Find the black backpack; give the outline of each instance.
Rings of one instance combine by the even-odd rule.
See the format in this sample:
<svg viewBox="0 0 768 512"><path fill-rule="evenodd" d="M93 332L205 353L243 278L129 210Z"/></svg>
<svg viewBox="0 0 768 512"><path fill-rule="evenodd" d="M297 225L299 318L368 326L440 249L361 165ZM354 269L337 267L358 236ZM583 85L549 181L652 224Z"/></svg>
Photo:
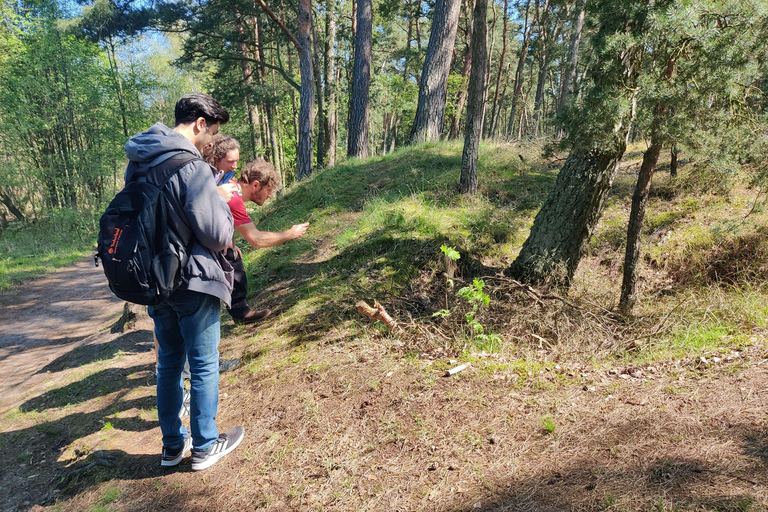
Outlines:
<svg viewBox="0 0 768 512"><path fill-rule="evenodd" d="M179 285L181 280L181 269L187 264L189 240L183 240L169 227L168 208L162 190L171 176L188 163L199 158L184 151L144 171L135 171L122 191L117 194L101 217L97 251L95 258L97 267L100 259L111 290L119 298L129 302L144 305L157 305L165 301ZM187 248L180 256L174 246Z"/></svg>

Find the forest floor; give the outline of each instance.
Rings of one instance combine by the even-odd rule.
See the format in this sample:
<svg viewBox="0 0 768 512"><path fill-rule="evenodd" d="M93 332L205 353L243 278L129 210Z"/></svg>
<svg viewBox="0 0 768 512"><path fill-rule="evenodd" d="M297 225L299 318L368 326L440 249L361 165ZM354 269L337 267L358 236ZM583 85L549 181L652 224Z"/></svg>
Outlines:
<svg viewBox="0 0 768 512"><path fill-rule="evenodd" d="M192 472L187 459L171 470L159 466L161 438L156 422L151 324L143 314L132 325L120 326L123 304L111 297L100 270L84 261L0 293L0 511L270 510L387 511L729 511L768 510L768 295L760 285L687 284L674 260L661 271L660 254L649 249L642 280L642 303L633 319L619 319L610 311L616 283L614 232L627 201L622 180L566 300L523 292L491 270L504 264L504 258L479 262L492 302L478 317L496 338L471 337L457 320L469 306L452 300L437 257L408 256L418 269L402 288L378 261L408 247L408 240L378 239L375 258L349 237L373 238L359 222L367 208L358 206L315 224L335 223L335 234L315 237L304 254L273 252L247 263L262 291L252 300L277 312L257 327L234 327L226 314L222 315L222 357L242 357L245 364L220 379L219 429L243 424L247 435L239 448L207 471ZM682 221L690 232L699 217L682 199L684 213L667 220L650 219L649 246L665 243ZM356 314L355 298L380 298L403 328L395 333ZM379 218L403 231L415 223L401 203L402 218L378 211ZM443 305L454 312L446 319L424 320ZM716 211L749 209L734 199ZM465 363L466 370L446 377L446 370ZM375 171L365 176L380 189ZM341 287L354 281L352 292Z"/></svg>

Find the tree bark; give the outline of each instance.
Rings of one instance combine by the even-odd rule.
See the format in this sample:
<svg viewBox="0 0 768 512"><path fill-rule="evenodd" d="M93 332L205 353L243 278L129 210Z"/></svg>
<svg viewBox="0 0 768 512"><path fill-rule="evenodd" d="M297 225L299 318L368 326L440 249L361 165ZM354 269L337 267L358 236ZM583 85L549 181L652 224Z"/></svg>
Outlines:
<svg viewBox="0 0 768 512"><path fill-rule="evenodd" d="M476 0L473 15L472 48L472 60L473 64L469 84L469 97L465 133L459 189L460 193L474 195L477 191L478 184L477 173L477 165L479 146L482 136L483 111L486 67L488 58L487 47L487 0Z"/></svg>
<svg viewBox="0 0 768 512"><path fill-rule="evenodd" d="M578 56L582 31L585 17L585 0L576 0L575 11L571 29L572 29L570 41L569 50L566 66L563 75L562 85L558 101L557 112L561 113L567 105L573 92L576 80Z"/></svg>
<svg viewBox="0 0 768 512"><path fill-rule="evenodd" d="M9 212L15 216L19 221L23 221L26 219L20 209L15 206L13 201L11 197L4 193L5 192L0 191L0 201L5 205Z"/></svg>
<svg viewBox="0 0 768 512"><path fill-rule="evenodd" d="M313 168L312 141L312 135L314 126L315 104L314 77L312 59L311 29L312 25L311 10L311 0L299 0L298 9L298 23L299 29L297 37L288 29L284 21L280 20L266 4L264 0L254 0L269 17L274 20L292 42L299 55L299 67L301 78L299 115L297 121L294 115L298 140L296 178L300 180L310 176ZM295 97L291 89L292 101L295 109ZM289 72L291 62L289 57Z"/></svg>
<svg viewBox="0 0 768 512"><path fill-rule="evenodd" d="M370 74L372 43L372 0L357 0L357 29L355 43L355 54L353 72L353 95L349 117L347 156L351 158L365 158L369 156L369 104Z"/></svg>
<svg viewBox="0 0 768 512"><path fill-rule="evenodd" d="M505 60L507 49L508 7L508 0L504 0L503 23L502 48L496 80L494 96L491 111L490 123L488 123L487 136L492 137L499 122L500 107L499 103L501 80L502 72L504 68Z"/></svg>
<svg viewBox="0 0 768 512"><path fill-rule="evenodd" d="M253 84L253 73L250 53L245 42L243 22L240 14L236 12L235 21L235 30L238 34L238 51L243 58L240 62L241 70L244 81L251 88ZM254 153L256 152L258 147L256 129L261 126L261 122L256 104L251 101L249 92L246 96L244 101L248 117L251 142ZM258 37L258 27L255 35Z"/></svg>
<svg viewBox="0 0 768 512"><path fill-rule="evenodd" d="M299 28L298 40L300 45L299 54L301 81L300 101L299 130L297 154L297 180L305 179L311 175L313 168L312 147L312 137L315 113L314 109L315 105L314 80L311 50L311 0L299 0L298 22Z"/></svg>
<svg viewBox="0 0 768 512"><path fill-rule="evenodd" d="M336 85L336 51L335 47L336 43L336 23L334 15L334 0L327 0L326 5L326 50L324 53L324 73L326 84L325 92L326 98L325 135L326 155L329 167L336 165L337 157L338 121Z"/></svg>
<svg viewBox="0 0 768 512"><path fill-rule="evenodd" d="M639 260L641 231L648 197L654 172L661 152L662 144L658 139L654 139L649 147L644 153L640 171L633 196L631 211L627 231L627 236L619 310L624 315L628 315L636 302L637 265Z"/></svg>
<svg viewBox="0 0 768 512"><path fill-rule="evenodd" d="M447 83L458 24L458 20L461 0L437 0L433 14L432 28L426 56L422 72L416 115L410 136L411 143L439 140L442 132L446 101Z"/></svg>
<svg viewBox="0 0 768 512"><path fill-rule="evenodd" d="M547 199L535 218L530 234L509 270L511 275L522 281L539 284L553 284L569 286L582 255L604 208L604 203L611 186L627 143L623 139L614 144L614 148L572 151L567 158Z"/></svg>
<svg viewBox="0 0 768 512"><path fill-rule="evenodd" d="M670 169L670 177L677 177L678 171L678 150L677 145L673 144L671 148Z"/></svg>
<svg viewBox="0 0 768 512"><path fill-rule="evenodd" d="M109 33L108 38L109 51L108 49L108 58L111 70L113 68L113 78L115 82L119 105L121 112L122 124L124 136L127 138L130 134L128 129L124 93L122 85L122 80L120 76L118 66L112 35Z"/></svg>
<svg viewBox="0 0 768 512"><path fill-rule="evenodd" d="M549 25L551 10L551 4L546 0L543 7L543 12L539 12L538 1L537 4L537 17L539 21L539 71L537 83L533 114L533 135L538 138L540 122L544 108L544 93L549 66L551 59L551 45L558 39L559 27L559 23L556 17L553 21L552 26Z"/></svg>
<svg viewBox="0 0 768 512"><path fill-rule="evenodd" d="M275 103L272 99L264 100L264 109L266 113L269 139L271 162L276 169L281 179L281 189L285 189L285 180L284 167L281 161L278 141L277 126L277 112ZM261 72L262 83L266 85L268 81L266 58L264 50L264 33L261 18L258 14L254 16L255 28L257 32L258 53L258 57L261 64L260 68ZM275 88L275 71L273 66L272 71L272 83L273 95ZM271 54L272 59L274 62L274 50Z"/></svg>
<svg viewBox="0 0 768 512"><path fill-rule="evenodd" d="M468 85L468 78L470 74L472 66L472 25L470 22L467 32L465 56L462 72L463 84L459 92L456 109L451 119L448 138L451 140L458 138L461 131L461 119L466 101Z"/></svg>
<svg viewBox="0 0 768 512"><path fill-rule="evenodd" d="M528 20L530 5L530 0L526 1L525 20L523 30L523 39L515 76L515 85L511 103L509 120L507 128L507 136L511 138L517 121L517 106L522 96L523 84L524 67L527 56L528 48L530 40L532 28L532 23L529 27Z"/></svg>
<svg viewBox="0 0 768 512"><path fill-rule="evenodd" d="M324 98L323 81L321 75L321 69L323 69L320 64L319 51L318 47L320 43L317 33L317 28L314 21L312 25L313 43L314 75L317 106L317 113L320 118L318 122L316 155L318 168L323 168L325 159L325 135L324 131L327 124L325 116L326 115L323 104Z"/></svg>

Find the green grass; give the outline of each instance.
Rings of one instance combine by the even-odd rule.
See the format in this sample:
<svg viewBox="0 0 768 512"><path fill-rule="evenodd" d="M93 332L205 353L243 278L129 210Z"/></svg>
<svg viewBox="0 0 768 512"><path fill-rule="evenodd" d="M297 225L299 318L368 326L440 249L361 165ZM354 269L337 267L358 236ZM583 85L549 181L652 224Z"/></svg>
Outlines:
<svg viewBox="0 0 768 512"><path fill-rule="evenodd" d="M255 356L246 358L248 370L256 374L262 366L261 350L280 346L299 347L320 338L333 343L346 336L367 339L389 336L387 329L362 319L353 304L359 299L392 304L392 311L405 317L402 300L413 293L415 282L441 275L444 257L440 246L454 247L463 254L457 265L484 265L489 273L508 267L524 241L534 217L557 176L556 160L547 162L536 145L488 144L481 146L479 165L479 194L472 198L457 194L462 144L450 141L403 148L390 155L346 162L317 173L251 213L259 229L275 231L309 220L310 228L303 238L273 248L253 250L240 238L252 295L259 294L254 303L279 309L280 319L268 333L255 332L251 340ZM768 293L758 279L750 289L742 281L729 290L702 273L717 262L742 261L744 275L759 276L768 251L768 239L759 227L768 220L768 213L756 213L744 221L743 209L750 204L749 191L730 195L691 193L665 174L656 178L649 201L643 235L643 263L659 275L668 270L688 277L684 287L677 281L666 294L647 295L636 307L637 314L663 319L668 312L674 312L659 331L630 356L618 356L638 360L688 355L749 343L749 330L768 326ZM92 250L88 215L63 214L31 226L13 225L0 236L0 290L24 278L76 260ZM433 321L431 313L445 307L454 309L445 323L455 329L450 333L467 351L485 351L508 356L527 347L510 342L526 337L525 331L511 336L498 325L477 314L485 330L480 337L469 330L454 294L467 283L457 281L455 289L434 297L423 321ZM627 216L635 175L621 173L589 248L617 278L623 256ZM85 376L47 395L56 407L78 402L82 396L95 396L115 390L98 375ZM583 284L589 300L610 285L610 293L618 294L618 284L605 279L599 267L590 278L603 281ZM539 371L529 352L514 357L533 361L509 368L524 383ZM294 364L311 364L298 352L291 355ZM65 237L60 234L66 228L76 235ZM328 333L339 331L337 339Z"/></svg>
<svg viewBox="0 0 768 512"><path fill-rule="evenodd" d="M246 249L244 255L251 289L279 295L285 312L282 318L286 333L293 334L305 328L308 317L319 330L329 322L347 321L357 315L350 306L358 299L399 297L421 271L441 261L440 245L449 245L487 263L502 265L524 240L536 210L554 181L556 172L533 159L523 167L515 147L488 145L481 148L480 196L467 198L456 193L460 172L460 144L446 143L404 148L388 156L350 162L316 173L255 213L254 219L261 230L281 230L309 219L310 227L304 238L273 248L255 251ZM290 289L270 288L282 280L292 280Z"/></svg>
<svg viewBox="0 0 768 512"><path fill-rule="evenodd" d="M0 290L8 289L26 279L49 272L77 261L94 252L96 231L91 214L65 212L51 218L45 218L35 223L23 224L16 222L10 224L8 228L0 233Z"/></svg>

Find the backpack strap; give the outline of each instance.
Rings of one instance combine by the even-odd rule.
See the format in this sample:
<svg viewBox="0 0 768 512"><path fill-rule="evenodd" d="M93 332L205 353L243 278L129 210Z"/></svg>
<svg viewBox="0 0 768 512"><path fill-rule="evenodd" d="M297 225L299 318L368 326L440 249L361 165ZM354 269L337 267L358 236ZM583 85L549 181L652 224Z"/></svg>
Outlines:
<svg viewBox="0 0 768 512"><path fill-rule="evenodd" d="M197 160L203 161L199 157L187 152L181 152L148 169L146 176L147 182L151 183L160 188L162 188L172 176L178 172L181 168L190 162Z"/></svg>

